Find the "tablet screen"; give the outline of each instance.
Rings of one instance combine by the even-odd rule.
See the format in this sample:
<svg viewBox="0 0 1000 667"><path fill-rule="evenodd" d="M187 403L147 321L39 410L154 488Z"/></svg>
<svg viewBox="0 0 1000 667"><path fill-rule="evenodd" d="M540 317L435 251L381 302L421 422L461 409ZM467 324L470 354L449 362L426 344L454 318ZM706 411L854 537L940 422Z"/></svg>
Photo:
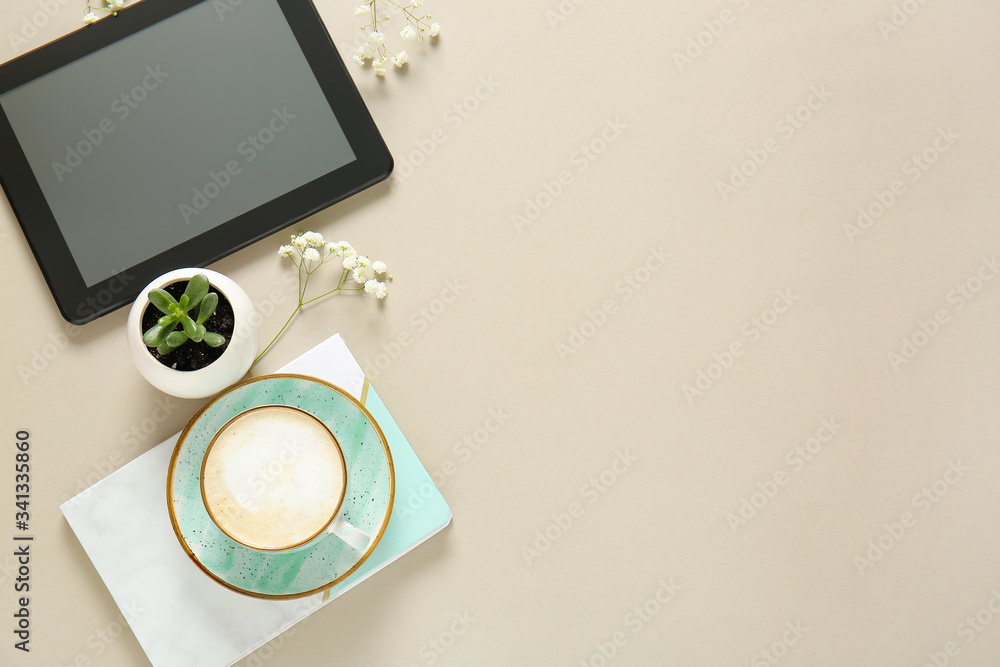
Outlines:
<svg viewBox="0 0 1000 667"><path fill-rule="evenodd" d="M93 286L162 252L356 160L356 156L276 0L244 0L240 3L204 2L1 95L0 102L86 285Z"/></svg>

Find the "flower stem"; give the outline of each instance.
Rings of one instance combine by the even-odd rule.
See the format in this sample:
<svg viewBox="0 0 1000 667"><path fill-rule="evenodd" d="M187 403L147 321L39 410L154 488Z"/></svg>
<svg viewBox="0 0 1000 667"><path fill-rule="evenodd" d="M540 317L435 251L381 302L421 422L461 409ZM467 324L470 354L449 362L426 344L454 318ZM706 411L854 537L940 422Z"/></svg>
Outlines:
<svg viewBox="0 0 1000 667"><path fill-rule="evenodd" d="M282 334L302 307L303 305L300 299L299 304L295 308L280 330L265 348L255 358L252 362L248 371L249 375L253 377L253 369L256 364L268 351L274 344Z"/></svg>

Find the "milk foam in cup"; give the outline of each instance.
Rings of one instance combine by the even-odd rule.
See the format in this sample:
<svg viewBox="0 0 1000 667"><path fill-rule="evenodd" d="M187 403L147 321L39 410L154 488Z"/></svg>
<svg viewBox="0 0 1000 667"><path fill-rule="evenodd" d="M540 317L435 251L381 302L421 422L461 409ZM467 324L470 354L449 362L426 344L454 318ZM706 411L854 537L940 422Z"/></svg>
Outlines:
<svg viewBox="0 0 1000 667"><path fill-rule="evenodd" d="M305 411L289 406L262 406L239 414L220 429L207 448L202 465L201 478L202 496L210 517L227 536L251 549L271 552L290 551L304 548L332 533L356 549L363 550L370 541L370 536L346 522L339 513L346 492L347 472L344 455L336 438L323 422Z"/></svg>

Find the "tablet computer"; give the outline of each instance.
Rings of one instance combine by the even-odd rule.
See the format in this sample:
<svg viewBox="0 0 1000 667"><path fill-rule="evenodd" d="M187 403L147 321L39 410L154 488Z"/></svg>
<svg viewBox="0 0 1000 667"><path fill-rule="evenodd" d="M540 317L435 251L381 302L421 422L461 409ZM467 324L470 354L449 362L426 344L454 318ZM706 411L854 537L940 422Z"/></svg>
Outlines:
<svg viewBox="0 0 1000 667"><path fill-rule="evenodd" d="M311 0L145 0L0 66L0 182L64 319L80 325L133 300L140 289L157 276L180 266L203 266L386 178L393 167L391 157Z"/></svg>

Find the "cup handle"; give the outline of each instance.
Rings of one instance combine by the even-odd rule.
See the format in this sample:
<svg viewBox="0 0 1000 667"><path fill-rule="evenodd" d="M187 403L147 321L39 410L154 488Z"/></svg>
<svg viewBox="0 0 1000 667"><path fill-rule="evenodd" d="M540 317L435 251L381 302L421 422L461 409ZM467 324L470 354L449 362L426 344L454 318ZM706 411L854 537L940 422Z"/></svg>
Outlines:
<svg viewBox="0 0 1000 667"><path fill-rule="evenodd" d="M347 522L339 513L326 531L335 535L354 549L360 551L364 551L370 543L372 538L366 533Z"/></svg>

